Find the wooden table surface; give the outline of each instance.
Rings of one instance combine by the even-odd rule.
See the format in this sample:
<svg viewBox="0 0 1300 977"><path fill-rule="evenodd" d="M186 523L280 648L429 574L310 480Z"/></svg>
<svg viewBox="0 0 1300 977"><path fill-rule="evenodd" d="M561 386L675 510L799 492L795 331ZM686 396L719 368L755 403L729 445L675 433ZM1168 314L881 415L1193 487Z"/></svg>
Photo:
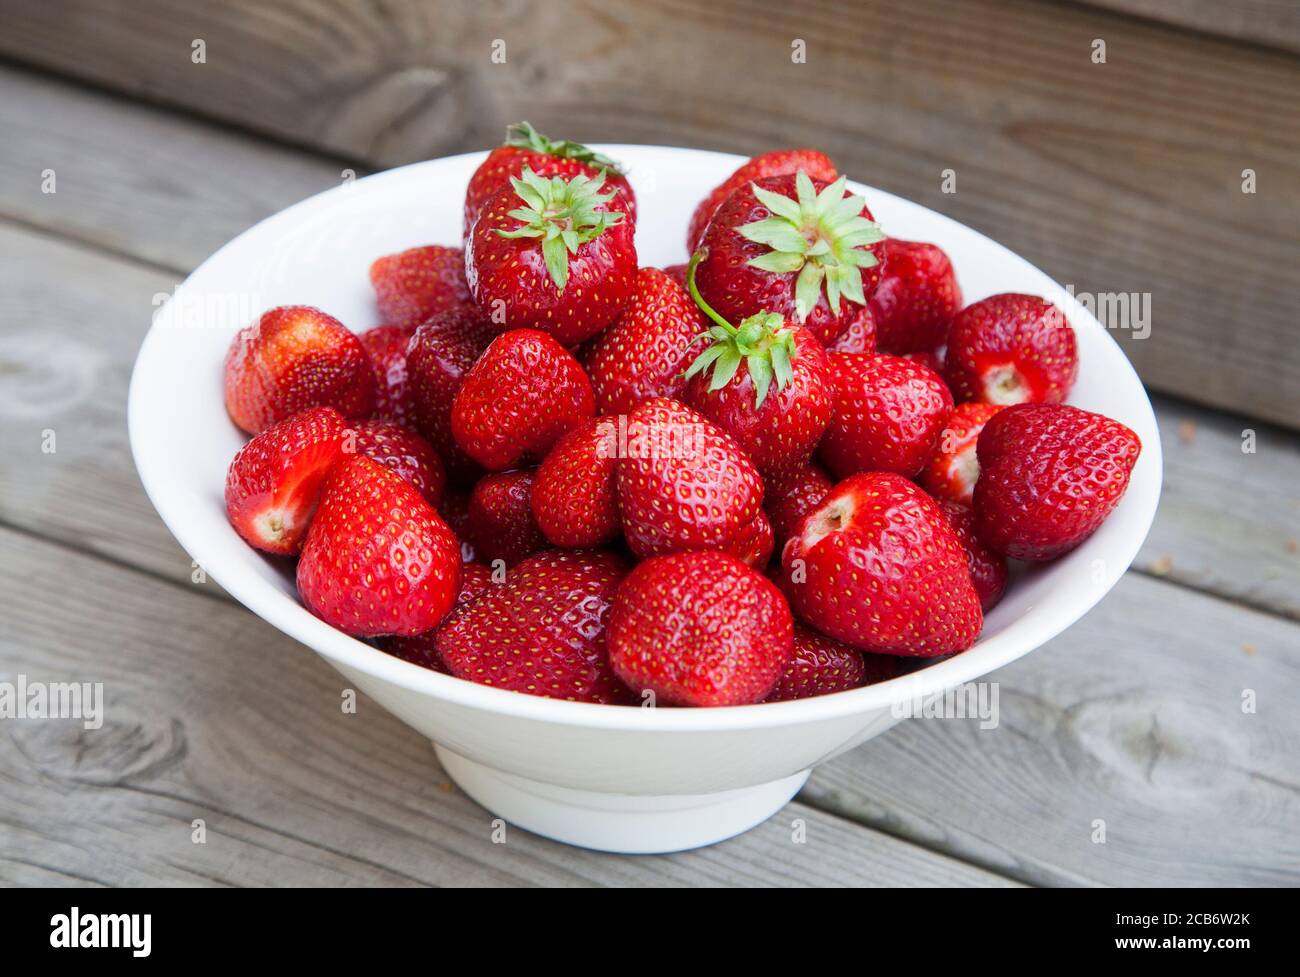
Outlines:
<svg viewBox="0 0 1300 977"><path fill-rule="evenodd" d="M1164 497L1154 529L1133 569L1094 611L1052 643L990 677L1000 683L1001 726L982 732L975 721L913 720L818 769L793 804L753 831L712 848L668 856L621 857L577 850L517 831L494 845L490 816L449 784L426 741L363 697L354 716L340 711L341 676L202 580L149 506L133 469L125 427L125 396L132 364L156 301L217 247L259 218L340 181L340 160L9 64L0 67L0 681L103 681L107 721L95 732L74 721L0 720L0 883L64 885L377 885L532 884L581 885L1300 885L1300 437L1289 430L1162 396L1156 399L1166 461ZM56 172L56 193L41 192L45 170ZM203 844L193 841L196 818L207 828Z"/></svg>

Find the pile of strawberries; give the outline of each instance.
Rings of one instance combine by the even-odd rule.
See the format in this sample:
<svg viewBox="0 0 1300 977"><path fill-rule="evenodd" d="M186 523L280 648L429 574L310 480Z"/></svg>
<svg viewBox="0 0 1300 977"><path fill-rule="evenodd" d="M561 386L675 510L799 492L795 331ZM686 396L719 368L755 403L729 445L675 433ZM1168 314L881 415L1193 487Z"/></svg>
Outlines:
<svg viewBox="0 0 1300 977"><path fill-rule="evenodd" d="M549 140L521 123L472 175L466 195L463 248L432 245L377 259L369 270L383 324L357 336L324 311L298 306L273 308L235 337L224 367L228 413L252 438L231 462L225 491L230 522L251 546L296 559L301 600L323 621L406 659L463 679L530 694L599 703L716 706L793 699L850 689L897 675L903 658L947 656L970 647L1008 583L1008 559L1046 561L1071 550L1095 531L1123 495L1141 443L1124 424L1063 404L1077 373L1076 337L1058 308L1034 295L999 294L965 306L948 256L935 245L886 238L826 155L809 149L768 153L747 162L697 206L687 234L690 264L657 269L637 265L635 192L616 163L576 143Z"/></svg>

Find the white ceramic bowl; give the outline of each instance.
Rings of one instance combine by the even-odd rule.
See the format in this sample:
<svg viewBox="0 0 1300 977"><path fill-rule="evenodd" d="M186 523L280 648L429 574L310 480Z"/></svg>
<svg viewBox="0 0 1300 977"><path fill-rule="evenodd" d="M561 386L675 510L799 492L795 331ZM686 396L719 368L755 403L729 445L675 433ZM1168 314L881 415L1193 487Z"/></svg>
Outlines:
<svg viewBox="0 0 1300 977"><path fill-rule="evenodd" d="M1064 308L1077 333L1082 368L1069 402L1123 421L1141 437L1143 449L1124 500L1098 533L1070 555L1023 575L988 617L982 637L971 650L897 680L831 696L777 704L711 709L636 709L558 701L508 692L451 678L386 655L314 618L298 601L291 573L244 544L226 522L222 494L227 464L244 439L224 412L221 367L232 334L268 306L293 303L319 305L358 332L378 322L366 271L372 258L423 243L459 243L464 188L483 153L412 164L319 194L263 221L228 243L196 270L159 311L137 359L130 390L129 427L135 460L149 497L181 545L229 593L265 620L317 652L367 694L434 742L442 765L469 795L511 823L569 843L621 852L668 851L708 844L744 831L774 813L792 797L816 765L889 729L901 718L898 704L979 678L1038 647L1069 626L1101 599L1131 563L1153 520L1161 482L1160 442L1151 406L1129 361L1097 321L1046 275L990 239L946 217L882 191L856 185L889 235L938 243L952 256L967 302L1004 290L1040 294ZM685 261L684 232L694 204L742 161L736 156L668 147L616 145L600 148L627 165L640 202L636 243L643 266Z"/></svg>

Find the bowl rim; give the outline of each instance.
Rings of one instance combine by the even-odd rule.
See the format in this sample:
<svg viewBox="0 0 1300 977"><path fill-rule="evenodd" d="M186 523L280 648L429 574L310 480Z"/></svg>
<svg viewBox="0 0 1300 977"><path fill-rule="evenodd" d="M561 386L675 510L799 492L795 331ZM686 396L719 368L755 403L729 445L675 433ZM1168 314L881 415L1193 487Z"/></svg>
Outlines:
<svg viewBox="0 0 1300 977"><path fill-rule="evenodd" d="M995 636L980 646L887 681L855 689L807 699L726 707L650 708L578 702L529 695L463 680L399 659L316 618L297 601L287 601L298 613L285 613L284 595L259 581L214 570L195 555L202 543L179 516L160 470L167 453L152 451L142 433L147 403L146 379L160 343L159 308L136 357L128 393L128 432L133 457L147 496L176 540L228 594L259 617L345 671L356 671L415 693L458 706L540 722L634 733L728 731L819 723L870 712L928 696L980 678L1033 651L1075 623L1109 593L1134 560L1152 525L1160 496L1163 474L1161 443L1151 400L1124 351L1089 311L1058 285L1052 300L1067 307L1073 325L1097 330L1112 346L1127 380L1141 393L1139 410L1157 436L1144 443L1146 482L1131 481L1124 502L1137 510L1128 516L1139 530L1117 544L1120 558L1108 560L1087 597L1072 603L1067 614L1039 622L1026 633ZM311 195L255 223L219 248L189 274L173 294L173 300L203 269L256 230L276 221L289 221L298 212L320 206L360 184L406 179L412 171L433 164L486 158L486 150L415 162L359 178L352 187L341 185ZM987 248L1056 284L1054 279L1018 254L958 220L886 191L850 179L849 186L869 200L885 199L925 210L933 219L979 237ZM645 151L713 157L734 167L745 161L744 156L682 147L642 144L596 144L592 147L615 158L632 158Z"/></svg>

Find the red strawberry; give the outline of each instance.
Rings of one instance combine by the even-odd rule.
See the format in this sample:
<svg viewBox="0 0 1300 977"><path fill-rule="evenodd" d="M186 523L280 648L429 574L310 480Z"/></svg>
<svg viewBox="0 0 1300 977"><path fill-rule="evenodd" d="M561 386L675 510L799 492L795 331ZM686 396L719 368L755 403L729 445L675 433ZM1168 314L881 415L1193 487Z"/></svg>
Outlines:
<svg viewBox="0 0 1300 977"><path fill-rule="evenodd" d="M444 674L451 674L436 649L436 631L429 631L421 634L407 637L386 637L379 639L379 647L389 654L425 668ZM459 597L456 602L458 607L461 602Z"/></svg>
<svg viewBox="0 0 1300 977"><path fill-rule="evenodd" d="M713 189L697 207L692 216L687 235L687 253L694 253L699 246L711 217L721 204L737 191L751 182L771 177L793 174L803 169L812 179L830 183L838 176L834 163L820 150L800 149L771 151L754 157L743 164L718 186Z"/></svg>
<svg viewBox="0 0 1300 977"><path fill-rule="evenodd" d="M499 336L466 374L455 396L451 417L454 440L471 458L490 470L506 469L526 458L540 459L561 436L595 414L595 404L590 382L577 361L552 337L536 330L518 329Z"/></svg>
<svg viewBox="0 0 1300 977"><path fill-rule="evenodd" d="M1003 409L1001 405L968 402L956 406L950 415L940 436L933 455L920 475L920 484L936 499L947 499L967 506L971 504L974 487L979 471L976 449L976 443L985 424L994 414Z"/></svg>
<svg viewBox="0 0 1300 977"><path fill-rule="evenodd" d="M972 582L979 596L982 610L986 613L1002 599L1008 583L1009 569L1005 558L990 549L977 537L974 514L970 506L947 500L939 500L939 504L958 538L967 552Z"/></svg>
<svg viewBox="0 0 1300 977"><path fill-rule="evenodd" d="M469 536L469 495L454 491L446 491L438 510L440 515L452 530L460 542L462 561L467 564L476 561L477 555Z"/></svg>
<svg viewBox="0 0 1300 977"><path fill-rule="evenodd" d="M864 655L854 648L824 636L796 622L794 630L793 654L775 688L763 701L772 702L802 699L845 691L887 680L899 674L899 658L883 655Z"/></svg>
<svg viewBox="0 0 1300 977"><path fill-rule="evenodd" d="M953 407L952 396L937 373L922 365L896 356L835 353L829 356L836 413L821 443L818 455L832 473L841 478L863 471L892 471L910 478L918 474L930 458Z"/></svg>
<svg viewBox="0 0 1300 977"><path fill-rule="evenodd" d="M771 522L764 511L760 510L753 522L725 550L747 565L761 571L767 566L771 559L775 546L775 539Z"/></svg>
<svg viewBox="0 0 1300 977"><path fill-rule="evenodd" d="M1004 405L1022 403L1059 403L1067 397L1077 375L1078 363L1075 333L1061 310L1044 299L1030 295L1007 293L988 297L961 310L951 321L943 373L957 401L975 400Z"/></svg>
<svg viewBox="0 0 1300 977"><path fill-rule="evenodd" d="M684 287L679 285L666 273L653 268L641 268L636 275L631 296L619 317L611 327L594 340L584 359L600 412L607 414L627 413L642 401L656 397L679 397L685 385L683 375L694 356L690 345L706 327L703 317Z"/></svg>
<svg viewBox="0 0 1300 977"><path fill-rule="evenodd" d="M512 565L545 548L547 543L533 516L530 498L535 473L529 469L487 474L475 487L469 499L468 518L468 535L479 559L492 563L499 560Z"/></svg>
<svg viewBox="0 0 1300 977"><path fill-rule="evenodd" d="M476 310L465 308L434 315L414 333L407 349L407 366L409 387L416 428L434 447L443 459L450 477L459 484L472 484L483 471L456 443L452 431L451 416L454 399L464 377L496 334Z"/></svg>
<svg viewBox="0 0 1300 977"><path fill-rule="evenodd" d="M630 220L635 221L635 196L630 185L615 162L581 144L565 140L551 140L537 132L527 121L507 127L506 143L491 152L470 178L464 207L464 235L468 240L474 221L482 208L493 195L510 187L510 178L519 178L526 166L541 177L584 175L593 178L603 173L611 189L619 190L621 208L625 208Z"/></svg>
<svg viewBox="0 0 1300 977"><path fill-rule="evenodd" d="M784 586L798 615L821 632L869 653L930 657L961 651L973 644L982 627L981 603L970 578L967 554L938 505L918 487L897 474L874 472L855 475L840 483L805 520L783 550Z"/></svg>
<svg viewBox="0 0 1300 977"><path fill-rule="evenodd" d="M603 330L615 320L630 297L637 268L632 222L625 217L615 190L602 189L601 177L544 178L525 168L521 177L489 200L480 212L467 244L466 275L476 301L500 330L530 328L546 331L565 346L574 347Z"/></svg>
<svg viewBox="0 0 1300 977"><path fill-rule="evenodd" d="M902 358L907 359L911 361L925 366L941 376L943 375L943 365L942 360L936 352L928 352L921 352L902 354Z"/></svg>
<svg viewBox="0 0 1300 977"><path fill-rule="evenodd" d="M793 625L790 611L779 590L766 578L730 555L715 551L693 551L652 558L635 567L620 587L608 623L609 658L616 674L634 691L653 690L657 704L711 706L742 705L759 701L773 689L792 653Z"/></svg>
<svg viewBox="0 0 1300 977"><path fill-rule="evenodd" d="M687 277L694 299L714 324L707 333L712 342L687 369L685 401L732 436L765 476L805 465L830 421L832 412L829 368L825 352L812 333L774 313L760 312L733 325L717 314L697 292L694 281ZM700 260L698 253L691 266Z"/></svg>
<svg viewBox="0 0 1300 977"><path fill-rule="evenodd" d="M847 328L856 308L865 306L883 271L877 251L883 238L862 198L846 194L844 177L828 185L801 172L796 176L777 176L746 185L731 195L715 212L699 248L706 254L695 274L700 294L724 318L735 323L759 311L775 312L808 328L825 345Z"/></svg>
<svg viewBox="0 0 1300 977"><path fill-rule="evenodd" d="M380 318L387 323L413 330L432 315L472 304L472 298L466 278L464 252L459 248L428 244L374 260L370 268L370 280L375 291Z"/></svg>
<svg viewBox="0 0 1300 977"><path fill-rule="evenodd" d="M345 420L331 407L310 408L252 438L234 457L228 471L225 489L227 513L232 526L246 542L258 549L277 554L295 554L301 549L326 473L343 452Z"/></svg>
<svg viewBox="0 0 1300 977"><path fill-rule="evenodd" d="M687 289L687 279L688 263L676 263L664 266L662 271L680 285L683 289Z"/></svg>
<svg viewBox="0 0 1300 977"><path fill-rule="evenodd" d="M550 451L537 471L531 492L532 510L540 530L553 545L569 548L592 547L611 543L622 535L617 495L617 429L612 419L591 420L567 433Z"/></svg>
<svg viewBox="0 0 1300 977"><path fill-rule="evenodd" d="M334 318L317 309L304 306L281 306L263 313L258 322L240 331L232 342L224 364L225 404L232 420L243 430L255 434L310 407L331 406L348 418L367 417L374 404L374 379L368 354L358 338Z"/></svg>
<svg viewBox="0 0 1300 977"><path fill-rule="evenodd" d="M750 460L732 438L692 410L673 400L655 399L642 404L628 416L626 446L618 455L618 495L625 535L632 552L642 558L683 550L729 547L756 519L763 501L763 482Z"/></svg>
<svg viewBox="0 0 1300 977"><path fill-rule="evenodd" d="M825 346L827 352L865 353L869 354L877 352L877 329L875 320L868 306L859 307L855 306L844 329Z"/></svg>
<svg viewBox="0 0 1300 977"><path fill-rule="evenodd" d="M597 551L547 551L527 559L508 573L505 582L455 611L437 633L436 644L444 662L456 677L514 691L553 698L624 705L636 700L611 671L606 641L606 623L614 596L627 568L615 554Z"/></svg>
<svg viewBox="0 0 1300 977"><path fill-rule="evenodd" d="M875 320L880 351L898 354L934 351L945 344L950 320L962 306L962 295L951 261L945 252L936 245L887 238L880 246L886 271L869 301Z"/></svg>
<svg viewBox="0 0 1300 977"><path fill-rule="evenodd" d="M410 427L414 427L414 413L408 381L407 361L407 349L414 330L406 327L381 325L363 332L358 337L369 355L375 378L375 403L372 417Z"/></svg>
<svg viewBox="0 0 1300 977"><path fill-rule="evenodd" d="M815 508L834 486L833 481L820 466L810 463L768 481L766 495L766 510L771 520L776 540L783 545L788 538L795 533L804 516Z"/></svg>
<svg viewBox="0 0 1300 977"><path fill-rule="evenodd" d="M1122 423L1067 405L1027 404L1007 408L987 422L977 444L980 472L973 498L978 536L992 549L1014 559L1050 560L1078 546L1099 527L1122 498L1141 449L1139 437Z"/></svg>
<svg viewBox="0 0 1300 977"><path fill-rule="evenodd" d="M428 442L411 429L385 421L373 420L356 422L351 425L352 436L345 439L345 450L368 457L395 472L412 484L435 509L440 505L445 487L446 477L441 460Z"/></svg>
<svg viewBox="0 0 1300 977"><path fill-rule="evenodd" d="M452 606L460 585L461 559L455 536L425 499L404 479L369 458L352 456L339 461L329 474L298 565L297 586L304 603L311 612L338 629L355 636L414 635L435 628Z"/></svg>
<svg viewBox="0 0 1300 977"><path fill-rule="evenodd" d="M463 563L461 585L456 598L456 606L469 603L482 596L495 586L504 581L504 572L498 580L497 575L498 571L478 562Z"/></svg>

